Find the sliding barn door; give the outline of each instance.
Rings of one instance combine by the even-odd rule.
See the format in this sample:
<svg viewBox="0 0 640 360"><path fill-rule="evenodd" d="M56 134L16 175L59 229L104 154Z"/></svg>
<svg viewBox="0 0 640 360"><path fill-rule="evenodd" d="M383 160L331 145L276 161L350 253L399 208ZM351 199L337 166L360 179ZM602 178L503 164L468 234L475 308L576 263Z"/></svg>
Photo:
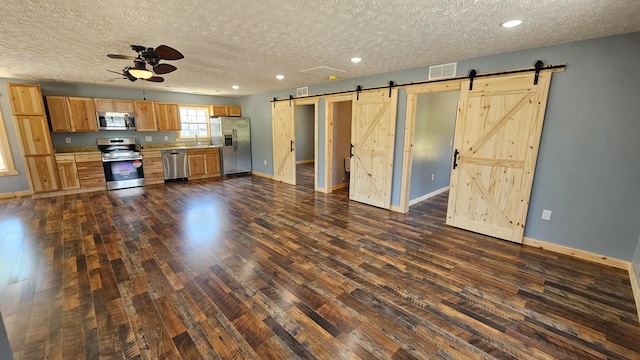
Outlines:
<svg viewBox="0 0 640 360"><path fill-rule="evenodd" d="M278 101L273 103L272 108L273 149L274 173L274 180L280 181L292 185L296 185L296 169L294 141L295 137L294 122L294 105L289 101Z"/></svg>
<svg viewBox="0 0 640 360"><path fill-rule="evenodd" d="M354 96L352 108L352 128L351 133L352 151L349 195L352 200L390 210L394 146L397 105L397 90L380 89L380 90L362 92Z"/></svg>
<svg viewBox="0 0 640 360"><path fill-rule="evenodd" d="M534 73L478 78L473 81L473 89L469 91L469 80L463 82L455 132L455 156L450 185L450 191L446 224L511 241L521 243L523 236L548 94L551 72L544 72L539 75L538 83L534 86Z"/></svg>

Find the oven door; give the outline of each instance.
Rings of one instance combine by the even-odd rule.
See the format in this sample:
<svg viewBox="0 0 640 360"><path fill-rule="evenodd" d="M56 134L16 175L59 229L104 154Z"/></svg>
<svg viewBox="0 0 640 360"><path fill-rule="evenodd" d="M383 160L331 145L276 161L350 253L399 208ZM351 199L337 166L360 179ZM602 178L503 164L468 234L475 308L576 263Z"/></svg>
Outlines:
<svg viewBox="0 0 640 360"><path fill-rule="evenodd" d="M104 161L103 164L108 190L118 189L141 186L144 186L144 175L142 162L139 158L134 160L126 160Z"/></svg>

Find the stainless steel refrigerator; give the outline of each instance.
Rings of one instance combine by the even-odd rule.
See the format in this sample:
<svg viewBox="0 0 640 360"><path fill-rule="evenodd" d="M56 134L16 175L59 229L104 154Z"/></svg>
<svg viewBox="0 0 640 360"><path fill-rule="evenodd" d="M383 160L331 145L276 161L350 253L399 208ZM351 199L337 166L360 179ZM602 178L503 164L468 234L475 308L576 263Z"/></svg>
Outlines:
<svg viewBox="0 0 640 360"><path fill-rule="evenodd" d="M221 175L227 175L242 173L251 172L252 168L251 152L250 119L247 117L215 117L210 119L210 125L212 136L212 144L221 146L220 150L221 168Z"/></svg>

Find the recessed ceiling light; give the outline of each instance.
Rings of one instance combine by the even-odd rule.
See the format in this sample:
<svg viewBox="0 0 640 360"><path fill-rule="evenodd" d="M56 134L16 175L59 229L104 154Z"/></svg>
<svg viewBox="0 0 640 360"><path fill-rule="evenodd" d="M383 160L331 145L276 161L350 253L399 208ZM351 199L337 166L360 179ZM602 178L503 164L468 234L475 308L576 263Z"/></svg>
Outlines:
<svg viewBox="0 0 640 360"><path fill-rule="evenodd" d="M518 26L522 23L522 20L521 20L515 19L517 20L511 20L501 23L500 25L505 28L510 28Z"/></svg>
<svg viewBox="0 0 640 360"><path fill-rule="evenodd" d="M276 75L276 79L281 80L285 78L285 76L283 75Z"/></svg>
<svg viewBox="0 0 640 360"><path fill-rule="evenodd" d="M232 88L236 90L240 88L239 87L238 85L233 85Z"/></svg>
<svg viewBox="0 0 640 360"><path fill-rule="evenodd" d="M354 57L350 59L353 63L358 63L362 61L362 58L358 57Z"/></svg>

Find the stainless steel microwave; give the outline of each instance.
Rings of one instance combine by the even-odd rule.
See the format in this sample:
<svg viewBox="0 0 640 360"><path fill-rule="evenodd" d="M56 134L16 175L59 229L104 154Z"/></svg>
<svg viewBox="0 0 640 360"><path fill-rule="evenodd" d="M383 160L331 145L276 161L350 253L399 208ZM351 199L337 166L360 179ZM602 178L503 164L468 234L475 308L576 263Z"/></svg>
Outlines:
<svg viewBox="0 0 640 360"><path fill-rule="evenodd" d="M134 113L112 112L96 112L99 130L136 130L135 115Z"/></svg>

